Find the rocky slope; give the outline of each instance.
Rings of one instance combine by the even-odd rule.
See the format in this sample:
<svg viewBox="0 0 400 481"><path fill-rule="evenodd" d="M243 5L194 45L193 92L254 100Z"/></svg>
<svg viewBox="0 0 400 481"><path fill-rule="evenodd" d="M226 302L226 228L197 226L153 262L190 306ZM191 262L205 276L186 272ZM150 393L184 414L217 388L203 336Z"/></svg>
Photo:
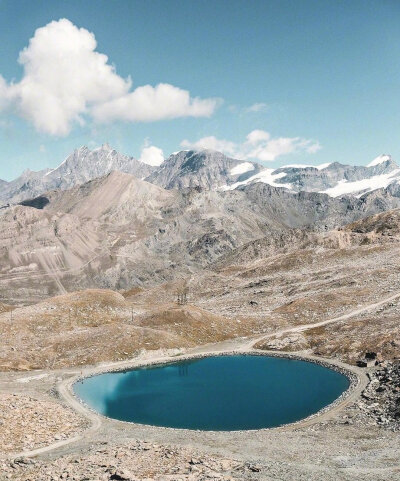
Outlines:
<svg viewBox="0 0 400 481"><path fill-rule="evenodd" d="M98 257L77 272L49 271L49 277L24 271L1 280L2 293L16 301L14 291L28 299L34 293L37 299L56 293L60 284L65 291L108 284L129 288L124 295L106 290L85 291L64 295L22 308L0 314L0 327L3 343L2 369L82 364L127 358L142 348L178 348L240 336L274 332L281 329L310 324L310 329L298 334L278 336L260 344L259 348L289 350L308 349L325 357L336 356L354 364L367 352L376 351L386 359L400 357L398 334L398 300L345 320L313 329L313 323L330 319L400 292L398 258L400 251L400 236L378 232L381 222L378 217L391 219L392 224L398 224L398 211L374 216L376 229L360 232L360 225L322 233L287 228L273 232L270 226L264 236L235 248L230 244L223 254L221 236L217 233L215 242L210 238L198 245L196 241L180 242L171 246L167 242L142 252L149 240L117 242L102 258ZM184 288L188 290L189 305L176 306L177 293ZM121 257L128 248L132 249L132 257ZM364 222L368 225L373 221L368 217ZM37 211L48 216L50 211Z"/></svg>
<svg viewBox="0 0 400 481"><path fill-rule="evenodd" d="M363 394L362 399L359 404L362 409L375 419L377 424L382 426L389 427L396 431L400 430L400 361L386 363L370 374L370 382ZM371 353L372 358L376 353Z"/></svg>
<svg viewBox="0 0 400 481"><path fill-rule="evenodd" d="M64 190L84 183L88 181L105 175L113 171L127 172L139 178L143 178L149 175L154 169L154 168L131 157L119 153L107 144L105 144L99 148L91 150L84 146L76 150L63 161L57 168L34 172L27 170L20 177L9 183L0 184L0 202L4 204L18 202L35 197L49 190L56 189L60 189Z"/></svg>
<svg viewBox="0 0 400 481"><path fill-rule="evenodd" d="M384 195L376 191L359 197L333 198L325 194L303 192L295 194L281 188L258 183L226 191L193 189L167 190L124 173L114 172L68 190L50 191L36 198L0 211L0 254L1 258L0 285L3 302L16 303L15 292L27 302L81 288L95 287L125 289L133 287L154 285L198 272L249 242L266 237L272 242L287 242L285 232L290 239L291 228L323 232L399 205L400 198Z"/></svg>
<svg viewBox="0 0 400 481"><path fill-rule="evenodd" d="M226 185L230 185L244 180L262 170L262 166L254 162L246 162L239 160L230 158L219 152L208 150L198 152L194 151L182 151L172 155L153 173L147 177L147 181L158 185L167 189L181 189L189 187L201 187L207 189L215 189Z"/></svg>
<svg viewBox="0 0 400 481"><path fill-rule="evenodd" d="M169 480L196 481L216 480L223 481L249 480L256 479L251 476L254 472L258 472L262 469L253 463L239 462L235 460L200 452L189 447L171 446L142 441L128 441L123 446L105 443L93 447L87 452L81 456L64 456L50 463L40 461L36 462L26 458L18 458L12 462L4 462L0 467L6 475L6 479L24 481L35 479L39 480L72 479L108 481L165 481Z"/></svg>
<svg viewBox="0 0 400 481"><path fill-rule="evenodd" d="M40 400L24 395L19 395L4 393L0 395L0 423L1 427L0 434L0 444L2 453L15 453L27 450L37 449L60 440L72 437L78 432L88 427L88 423L84 419L79 417L72 409L68 409L55 402ZM21 383L25 384L29 382L29 374L26 380L22 379ZM50 411L54 414L51 418L47 415Z"/></svg>

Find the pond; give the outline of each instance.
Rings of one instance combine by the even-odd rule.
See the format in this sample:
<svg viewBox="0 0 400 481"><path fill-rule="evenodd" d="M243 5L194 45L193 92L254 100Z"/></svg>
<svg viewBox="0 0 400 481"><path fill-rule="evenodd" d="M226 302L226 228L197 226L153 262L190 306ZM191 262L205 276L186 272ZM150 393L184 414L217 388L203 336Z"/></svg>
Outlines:
<svg viewBox="0 0 400 481"><path fill-rule="evenodd" d="M349 387L350 380L341 373L312 362L277 357L242 355L209 357L134 369L123 372L106 373L87 378L74 384L74 389L78 397L98 413L118 420L158 426L204 430L238 430L268 428L298 421L320 410L334 401Z"/></svg>

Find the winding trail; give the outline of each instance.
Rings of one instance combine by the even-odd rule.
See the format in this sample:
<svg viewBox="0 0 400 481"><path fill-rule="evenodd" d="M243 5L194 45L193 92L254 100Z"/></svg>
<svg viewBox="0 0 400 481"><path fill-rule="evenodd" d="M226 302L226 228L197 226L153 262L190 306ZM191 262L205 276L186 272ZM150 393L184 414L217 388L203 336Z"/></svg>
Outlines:
<svg viewBox="0 0 400 481"><path fill-rule="evenodd" d="M84 438L88 437L95 432L101 427L101 418L91 411L85 408L68 390L64 381L57 384L57 389L60 395L74 410L80 414L91 423L90 427L84 431L68 439L58 441L47 446L27 451L24 451L10 455L7 455L8 458L18 458L20 457L29 458L53 451L68 445L79 441ZM74 374L73 378L77 377L81 371L70 374Z"/></svg>
<svg viewBox="0 0 400 481"><path fill-rule="evenodd" d="M349 319L365 312L372 311L381 306L397 299L400 298L400 292L397 293L375 303L364 306L337 317L310 324L304 324L297 326L283 329L267 334L252 337L248 342L243 345L244 350L248 349L253 346L259 341L284 334L302 332L315 328L331 324Z"/></svg>
<svg viewBox="0 0 400 481"><path fill-rule="evenodd" d="M72 375L57 384L57 389L64 402L88 420L91 425L88 429L71 438L59 441L41 448L8 455L9 458L24 457L31 457L50 452L89 437L101 428L106 419L85 407L73 394L72 385L79 377L91 375L109 370L114 370L135 367L149 363L160 363L173 360L181 360L198 355L210 355L220 353L244 353L261 352L265 354L276 354L280 351L260 351L253 348L258 341L278 335L294 332L301 332L318 327L349 319L358 315L375 309L385 304L400 298L400 291L380 301L360 307L340 316L315 323L302 325L280 330L273 333L253 336L249 338L239 338L201 346L189 350L182 356L159 355L145 359L136 359L102 364L79 371L72 371L66 370L65 373ZM301 421L272 429L279 430L287 430L296 429L330 419L345 407L356 400L369 382L365 370L335 360L327 359L312 355L307 352L290 353L298 355L306 360L321 361L331 364L356 374L358 381L357 385L353 388L343 400L324 412Z"/></svg>

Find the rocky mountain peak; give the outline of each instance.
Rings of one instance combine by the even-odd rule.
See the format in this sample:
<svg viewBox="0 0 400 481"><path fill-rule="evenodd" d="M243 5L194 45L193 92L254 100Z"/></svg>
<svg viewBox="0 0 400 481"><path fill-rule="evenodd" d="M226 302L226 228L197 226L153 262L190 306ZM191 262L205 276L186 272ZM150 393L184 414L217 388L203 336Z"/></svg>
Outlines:
<svg viewBox="0 0 400 481"><path fill-rule="evenodd" d="M259 172L263 168L260 164L231 158L220 152L212 150L203 150L201 151L189 150L175 153L167 158L157 171L150 175L146 180L168 189L181 189L189 187L201 187L207 189L216 189L226 185L230 185L240 180L244 180L252 174ZM242 165L244 168L237 168Z"/></svg>
<svg viewBox="0 0 400 481"><path fill-rule="evenodd" d="M100 148L90 150L86 145L74 150L57 168L38 172L26 171L18 178L6 185L0 193L0 201L3 203L16 203L31 198L35 197L47 191L60 189L64 190L86 182L106 175L112 171L117 171L131 174L140 179L147 177L155 168L136 159L120 153L113 149L107 144L103 144Z"/></svg>

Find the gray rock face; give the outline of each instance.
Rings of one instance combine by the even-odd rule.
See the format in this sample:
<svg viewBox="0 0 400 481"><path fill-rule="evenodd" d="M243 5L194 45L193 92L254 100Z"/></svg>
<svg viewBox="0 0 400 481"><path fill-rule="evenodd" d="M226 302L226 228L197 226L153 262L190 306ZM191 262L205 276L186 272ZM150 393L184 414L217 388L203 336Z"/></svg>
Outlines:
<svg viewBox="0 0 400 481"><path fill-rule="evenodd" d="M215 189L226 185L230 185L236 182L243 181L263 169L262 166L254 162L249 162L230 158L219 152L208 150L198 152L194 151L182 151L172 155L154 172L145 180L167 189L179 189L198 186L207 189Z"/></svg>
<svg viewBox="0 0 400 481"><path fill-rule="evenodd" d="M113 171L117 171L129 173L136 177L141 178L148 176L154 169L154 168L135 159L119 153L106 144L97 149L91 150L84 146L76 150L64 160L64 162L55 169L51 170L50 169L37 172L27 170L18 178L13 181L0 186L0 202L4 204L9 203L16 203L31 198L35 197L49 190L58 189L65 190L88 181L105 175Z"/></svg>
<svg viewBox="0 0 400 481"><path fill-rule="evenodd" d="M388 210L400 207L400 188L383 189L379 189L365 194L359 198L353 196L331 197L326 194L315 192L303 192L293 193L285 189L261 183L255 183L247 186L242 186L237 189L246 192L247 197L266 213L268 212L271 218L280 219L288 226L292 228L305 228L320 230L328 230L354 221L364 217Z"/></svg>

